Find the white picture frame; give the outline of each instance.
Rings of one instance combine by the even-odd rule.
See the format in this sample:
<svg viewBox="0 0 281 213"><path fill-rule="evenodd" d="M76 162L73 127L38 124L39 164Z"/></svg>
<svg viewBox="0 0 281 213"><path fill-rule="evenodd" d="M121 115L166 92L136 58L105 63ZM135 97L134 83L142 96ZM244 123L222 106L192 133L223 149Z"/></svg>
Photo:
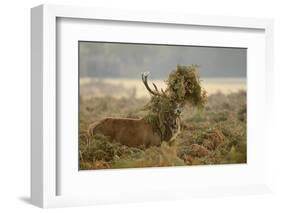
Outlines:
<svg viewBox="0 0 281 213"><path fill-rule="evenodd" d="M271 174L270 149L272 125L273 101L271 91L273 87L273 21L269 19L246 18L236 17L223 17L166 13L156 13L144 11L128 11L107 9L66 6L42 5L31 9L31 51L32 61L31 65L32 80L31 127L32 131L31 138L31 199L32 203L43 208L82 205L89 205L102 203L133 202L148 200L180 199L189 197L262 193L271 191ZM57 144L58 136L57 128L58 112L58 91L61 81L57 78L58 34L58 22L61 18L65 19L110 21L118 23L150 23L156 26L197 26L215 29L221 29L231 32L235 30L254 30L262 32L262 37L256 40L261 46L260 73L255 80L252 74L248 77L251 92L248 96L252 103L261 103L256 108L252 109L251 124L260 122L264 125L256 126L256 130L265 126L266 131L257 131L257 137L264 139L259 149L253 149L250 154L257 152L261 153L256 155L262 163L259 169L255 167L256 180L251 184L245 178L245 182L233 180L233 185L226 182L221 184L200 186L200 183L193 182L193 187L187 185L180 188L175 184L171 184L167 187L167 181L171 178L176 178L176 175L184 177L188 168L174 168L170 169L160 168L141 169L117 171L113 173L106 171L97 171L100 177L92 177L101 179L115 176L128 183L127 188L132 188L133 183L130 184L130 178L143 177L161 177L162 181L155 187L151 186L146 187L145 183L140 183L133 193L132 189L123 190L118 188L112 191L99 189L94 186L88 190L97 189L94 194L88 194L85 189L78 193L59 194L59 184L63 184L68 180L59 178L63 164L59 164L60 154ZM216 170L218 175L223 171L218 167L198 169L189 170L189 176L196 180L201 175L207 175ZM237 176L250 173L252 170L245 173L248 167L231 166L223 169L229 173L237 171ZM78 190L75 177L70 177L66 187L71 187L67 191ZM262 97L258 100L253 97L255 90L261 92ZM260 83L265 87L256 87L254 82ZM63 149L66 155L70 155L67 149ZM173 169L174 175L169 177ZM253 48L256 43L251 43ZM255 55L250 55L254 60ZM108 173L104 177L102 173ZM89 182L88 176L85 180ZM178 182L182 183L180 177Z"/></svg>

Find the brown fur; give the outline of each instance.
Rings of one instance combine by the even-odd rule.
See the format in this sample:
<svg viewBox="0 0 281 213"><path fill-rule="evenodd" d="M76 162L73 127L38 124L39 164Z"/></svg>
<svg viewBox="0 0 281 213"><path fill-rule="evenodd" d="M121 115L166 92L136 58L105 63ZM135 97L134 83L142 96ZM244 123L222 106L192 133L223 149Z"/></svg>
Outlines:
<svg viewBox="0 0 281 213"><path fill-rule="evenodd" d="M157 145L161 145L161 138L157 133L153 131L152 127L143 119L119 118L106 118L89 126L89 135L92 136L95 134L102 134L109 137L110 141L114 142L118 142L125 145L132 147L137 147L142 145L146 146Z"/></svg>

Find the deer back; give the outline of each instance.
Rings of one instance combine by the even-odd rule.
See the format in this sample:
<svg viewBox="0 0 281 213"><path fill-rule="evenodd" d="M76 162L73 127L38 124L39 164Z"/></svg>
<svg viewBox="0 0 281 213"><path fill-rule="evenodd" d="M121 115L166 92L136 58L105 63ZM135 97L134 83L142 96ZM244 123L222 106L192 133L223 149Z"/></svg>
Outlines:
<svg viewBox="0 0 281 213"><path fill-rule="evenodd" d="M102 134L109 137L111 142L118 142L125 145L132 147L156 145L160 145L161 141L161 138L157 132L153 131L152 126L143 119L119 118L106 118L98 122L92 124L89 128L89 135L92 136L96 134Z"/></svg>

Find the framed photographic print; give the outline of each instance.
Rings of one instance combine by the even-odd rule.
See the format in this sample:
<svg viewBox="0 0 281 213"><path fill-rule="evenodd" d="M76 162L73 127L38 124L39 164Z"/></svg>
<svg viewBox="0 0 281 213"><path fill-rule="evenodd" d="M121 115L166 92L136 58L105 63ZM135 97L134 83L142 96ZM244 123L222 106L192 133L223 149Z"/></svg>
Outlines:
<svg viewBox="0 0 281 213"><path fill-rule="evenodd" d="M270 192L271 177L270 152L272 116L273 42L273 22L269 19L205 16L197 16L185 14L165 14L142 11L126 11L106 9L45 5L31 9L32 69L32 128L31 197L34 204L43 207L86 205L103 203L136 202L147 200L162 200L204 196L263 193Z"/></svg>

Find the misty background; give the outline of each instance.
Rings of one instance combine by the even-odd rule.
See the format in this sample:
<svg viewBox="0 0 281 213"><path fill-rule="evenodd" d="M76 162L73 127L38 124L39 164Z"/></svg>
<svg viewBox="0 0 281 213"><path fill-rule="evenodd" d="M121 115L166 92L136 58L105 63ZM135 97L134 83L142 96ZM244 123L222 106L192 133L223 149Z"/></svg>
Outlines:
<svg viewBox="0 0 281 213"><path fill-rule="evenodd" d="M139 79L142 72L149 71L152 78L157 79L166 79L170 72L175 69L177 65L188 65L195 64L199 65L200 75L203 78L246 78L247 49L243 48L232 48L210 47L188 46L160 45L136 44L114 43L109 43L89 42L79 41L79 69L80 77L101 78L126 78Z"/></svg>

